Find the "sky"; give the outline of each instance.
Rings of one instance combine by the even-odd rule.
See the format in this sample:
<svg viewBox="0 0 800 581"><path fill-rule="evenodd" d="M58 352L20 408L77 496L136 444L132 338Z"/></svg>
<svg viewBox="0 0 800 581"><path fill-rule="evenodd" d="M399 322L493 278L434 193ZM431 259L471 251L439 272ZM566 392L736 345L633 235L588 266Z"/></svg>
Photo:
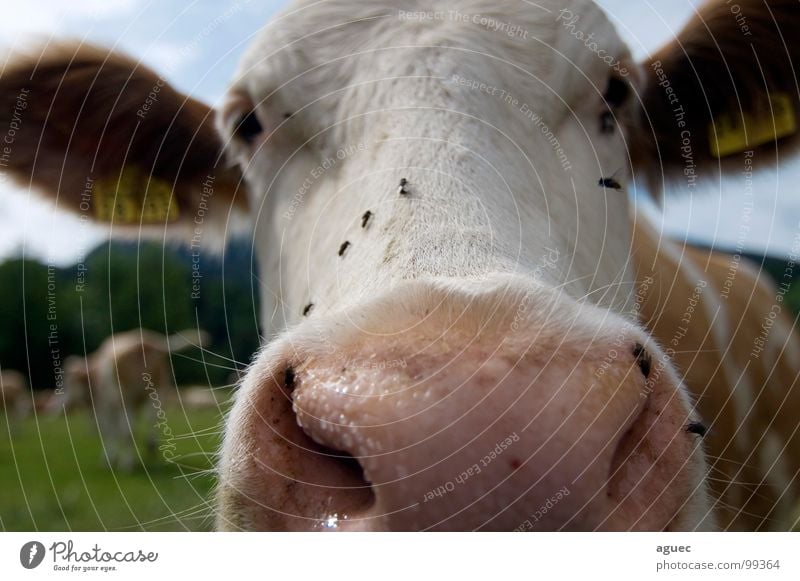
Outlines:
<svg viewBox="0 0 800 581"><path fill-rule="evenodd" d="M69 0L27 0L23 2L5 2L0 21L0 48L4 52L50 38L72 37L114 47L133 55L165 75L178 89L213 105L219 102L241 54L258 31L287 0ZM741 242L750 251L787 256L799 229L800 201L796 186L800 181L800 164L794 163L754 176L752 199L756 201L747 235L742 237L740 227L749 192L743 191L741 180L723 180L690 195L677 192L667 197L660 208L639 187L636 191L637 200L670 235L729 250ZM20 254L63 266L74 262L105 237L104 228L89 226L61 213L54 213L48 204L6 183L0 185L0 259ZM598 0L638 58L643 58L673 37L691 15L700 0Z"/></svg>

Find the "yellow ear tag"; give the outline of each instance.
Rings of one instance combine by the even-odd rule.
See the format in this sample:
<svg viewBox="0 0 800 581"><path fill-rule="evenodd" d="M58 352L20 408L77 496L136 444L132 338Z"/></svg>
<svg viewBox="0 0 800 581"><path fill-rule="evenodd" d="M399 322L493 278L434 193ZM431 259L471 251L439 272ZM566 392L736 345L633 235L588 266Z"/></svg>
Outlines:
<svg viewBox="0 0 800 581"><path fill-rule="evenodd" d="M742 152L792 134L797 131L797 123L793 105L790 97L784 93L772 93L770 99L772 116L756 117L747 113L740 115L725 114L714 120L709 127L709 140L711 153L714 157L719 158Z"/></svg>
<svg viewBox="0 0 800 581"><path fill-rule="evenodd" d="M126 166L117 180L116 177L98 180L95 184L93 192L95 216L97 220L119 224L159 223L176 221L180 215L177 199L173 198L171 186L165 181L146 174L134 166Z"/></svg>

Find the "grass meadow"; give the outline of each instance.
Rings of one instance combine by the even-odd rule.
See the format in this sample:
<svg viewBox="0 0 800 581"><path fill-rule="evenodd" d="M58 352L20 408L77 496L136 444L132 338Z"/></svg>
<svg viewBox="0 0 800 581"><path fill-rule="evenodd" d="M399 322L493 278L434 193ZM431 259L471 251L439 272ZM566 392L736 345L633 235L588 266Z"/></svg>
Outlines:
<svg viewBox="0 0 800 581"><path fill-rule="evenodd" d="M0 530L71 531L202 531L212 529L213 519L210 501L215 481L211 471L220 441L220 427L225 409L185 410L178 404L165 409L174 438L170 443L175 445L173 462L166 461L158 451L148 456L144 443L145 417L138 420L142 424L136 444L142 462L131 472L111 471L105 459L102 443L95 427L95 418L90 410L52 417L33 416L20 420L9 418L0 411L0 491Z"/></svg>

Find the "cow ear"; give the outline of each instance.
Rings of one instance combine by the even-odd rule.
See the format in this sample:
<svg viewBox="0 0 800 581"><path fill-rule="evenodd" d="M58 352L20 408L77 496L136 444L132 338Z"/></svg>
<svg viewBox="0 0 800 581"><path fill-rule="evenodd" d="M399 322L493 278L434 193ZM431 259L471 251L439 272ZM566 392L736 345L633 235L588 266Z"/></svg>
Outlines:
<svg viewBox="0 0 800 581"><path fill-rule="evenodd" d="M800 64L800 43L795 36L800 26L800 4L795 0L739 0L735 3L713 0L703 6L675 39L642 64L645 80L640 92L641 106L639 117L631 136L631 154L637 170L644 173L652 190L661 192L665 181L677 181L692 189L701 177L720 171L742 171L742 155L757 157L760 166L794 150L798 143L798 68Z"/></svg>
<svg viewBox="0 0 800 581"><path fill-rule="evenodd" d="M180 225L191 227L198 217L205 218L213 204L217 220L227 220L229 210L244 204L244 195L237 195L239 171L226 166L220 154L221 142L214 129L211 108L176 91L157 74L119 53L82 43L61 43L12 57L0 76L0 157L2 169L24 187L30 186L55 200L57 206L115 226Z"/></svg>

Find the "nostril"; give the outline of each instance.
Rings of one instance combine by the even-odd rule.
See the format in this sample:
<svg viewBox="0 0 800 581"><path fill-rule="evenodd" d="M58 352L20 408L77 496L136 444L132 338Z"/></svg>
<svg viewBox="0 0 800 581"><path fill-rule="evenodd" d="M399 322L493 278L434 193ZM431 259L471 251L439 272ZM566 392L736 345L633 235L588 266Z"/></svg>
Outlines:
<svg viewBox="0 0 800 581"><path fill-rule="evenodd" d="M324 455L331 461L337 464L346 472L350 475L349 481L357 484L350 485L353 488L362 488L369 492L371 498L373 495L372 487L365 477L364 470L359 460L348 453L340 451L315 443L315 447L320 455Z"/></svg>
<svg viewBox="0 0 800 581"><path fill-rule="evenodd" d="M607 496L620 499L628 492L627 487L622 483L629 477L628 470L624 467L630 464L650 434L649 429L653 420L660 414L652 409L649 398L642 407L630 416L628 427L619 439L616 445L609 469L606 488Z"/></svg>
<svg viewBox="0 0 800 581"><path fill-rule="evenodd" d="M370 484L367 481L364 475L364 471L359 461L348 452L331 447L317 442L305 429L297 416L295 414L295 422L306 438L308 438L310 446L315 452L344 467L352 474L354 480L360 481L364 487L370 488ZM290 365L285 368L284 373L284 388L287 395L294 401L294 392L298 382L296 368Z"/></svg>
<svg viewBox="0 0 800 581"><path fill-rule="evenodd" d="M286 428L292 432L288 440L292 442L295 466L304 465L304 475L298 479L303 487L307 499L304 517L316 522L318 528L340 528L345 526L343 521L351 521L365 516L375 504L375 494L371 483L367 480L361 462L347 451L317 440L300 419L301 414L296 401L298 392L308 387L309 378L302 368L291 364L283 367L281 389L287 405L285 409L293 417ZM340 523L332 527L331 522Z"/></svg>
<svg viewBox="0 0 800 581"><path fill-rule="evenodd" d="M608 483L606 487L608 497L617 497L621 496L619 489L619 481L622 475L622 466L630 459L633 454L635 449L641 444L642 439L640 431L636 429L636 426L631 426L622 436L619 441L614 452L608 474Z"/></svg>
<svg viewBox="0 0 800 581"><path fill-rule="evenodd" d="M605 488L608 514L605 523L616 523L625 529L650 530L664 530L681 511L693 493L694 479L691 458L699 448L689 434L703 435L705 427L697 421L687 417L688 411L675 392L662 386L649 393L638 414L631 417L632 421L616 443Z"/></svg>
<svg viewBox="0 0 800 581"><path fill-rule="evenodd" d="M315 507L306 516L311 518L315 528L328 530L345 527L348 521L357 528L364 526L368 529L375 525L369 522L369 515L376 502L375 492L370 482L366 479L363 467L359 460L348 453L319 444L303 432L303 437L296 439L315 468L316 475L314 479L324 485L313 485L307 489L310 497L309 507Z"/></svg>

